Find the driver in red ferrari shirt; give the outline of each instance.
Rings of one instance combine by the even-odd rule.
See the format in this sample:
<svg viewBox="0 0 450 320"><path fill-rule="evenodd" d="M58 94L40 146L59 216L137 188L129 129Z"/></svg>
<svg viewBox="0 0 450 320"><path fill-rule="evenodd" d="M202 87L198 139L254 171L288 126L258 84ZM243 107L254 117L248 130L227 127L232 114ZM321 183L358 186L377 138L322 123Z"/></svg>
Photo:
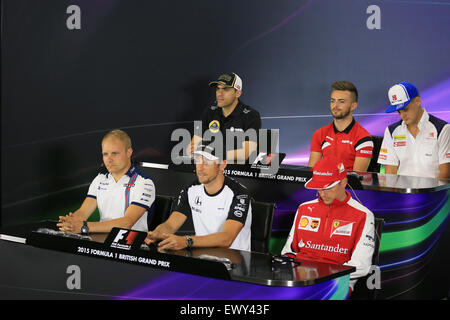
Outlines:
<svg viewBox="0 0 450 320"><path fill-rule="evenodd" d="M356 271L350 274L350 294L353 289L357 279L366 275L370 270L375 244L374 214L360 203L352 198L349 192L345 190L347 183L347 172L342 162L333 157L325 157L318 161L313 170L313 177L305 184L305 188L318 190L318 198L314 200L303 203L298 207L290 233L281 253L294 258L320 261L330 263L348 265L356 267Z"/></svg>

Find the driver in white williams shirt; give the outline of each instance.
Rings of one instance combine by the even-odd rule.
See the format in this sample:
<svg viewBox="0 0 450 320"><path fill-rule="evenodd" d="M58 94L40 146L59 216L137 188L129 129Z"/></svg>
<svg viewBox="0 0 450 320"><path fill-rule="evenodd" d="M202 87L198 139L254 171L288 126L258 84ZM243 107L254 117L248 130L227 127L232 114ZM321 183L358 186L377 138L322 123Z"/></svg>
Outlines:
<svg viewBox="0 0 450 320"><path fill-rule="evenodd" d="M101 232L106 234L114 227L143 231L147 231L147 216L153 214L153 206L156 193L153 181L146 175L138 170L131 162L131 156L133 151L131 147L131 140L127 133L121 130L113 130L106 134L102 141L102 158L105 166L90 185L87 196L79 209L64 216L60 216L57 225L61 231L75 233ZM98 206L101 221L95 222L86 222Z"/></svg>

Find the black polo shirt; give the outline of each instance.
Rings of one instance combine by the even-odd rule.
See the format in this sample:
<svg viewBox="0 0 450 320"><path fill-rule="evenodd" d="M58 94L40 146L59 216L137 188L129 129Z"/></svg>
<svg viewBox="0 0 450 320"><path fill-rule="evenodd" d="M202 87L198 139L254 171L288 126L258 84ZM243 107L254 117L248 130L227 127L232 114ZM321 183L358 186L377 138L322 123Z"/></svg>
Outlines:
<svg viewBox="0 0 450 320"><path fill-rule="evenodd" d="M214 135L220 131L224 139L224 149L226 145L226 131L228 130L237 134L240 132L244 133L249 129L254 129L256 133L256 140L249 136L245 138L245 141L257 141L258 130L261 129L261 120L259 112L247 105L239 101L233 112L226 117L223 115L222 108L217 106L209 106L204 112L202 118L202 126L203 134L209 130ZM242 146L238 146L239 149ZM236 149L233 148L229 150Z"/></svg>

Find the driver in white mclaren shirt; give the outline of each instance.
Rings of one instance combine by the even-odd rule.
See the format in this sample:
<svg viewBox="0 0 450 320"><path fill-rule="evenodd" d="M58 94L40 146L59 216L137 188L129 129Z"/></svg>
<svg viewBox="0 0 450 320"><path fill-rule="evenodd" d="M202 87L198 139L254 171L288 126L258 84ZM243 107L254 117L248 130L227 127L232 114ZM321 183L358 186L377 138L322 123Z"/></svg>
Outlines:
<svg viewBox="0 0 450 320"><path fill-rule="evenodd" d="M175 207L169 218L163 223L156 227L153 231L149 231L146 240L147 244L158 242L159 250L171 249L176 250L194 247L228 247L235 249L251 251L251 231L252 213L249 194L246 188L238 182L228 177L224 176L223 171L227 165L226 160L221 160L213 154L213 148L207 145L199 145L195 152L193 153L198 181L181 190ZM192 217L195 231L195 236L179 236L174 233L181 227L188 217Z"/></svg>

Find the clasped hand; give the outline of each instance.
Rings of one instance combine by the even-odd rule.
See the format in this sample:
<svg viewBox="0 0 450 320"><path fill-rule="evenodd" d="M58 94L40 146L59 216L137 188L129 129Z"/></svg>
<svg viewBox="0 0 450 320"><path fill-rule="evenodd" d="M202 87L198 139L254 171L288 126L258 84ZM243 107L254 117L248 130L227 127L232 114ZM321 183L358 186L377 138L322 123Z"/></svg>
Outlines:
<svg viewBox="0 0 450 320"><path fill-rule="evenodd" d="M77 220L74 217L72 212L69 212L69 214L65 216L59 216L59 220L57 224L57 228L58 227L60 231L74 233L81 233L81 228L83 224L83 221Z"/></svg>

